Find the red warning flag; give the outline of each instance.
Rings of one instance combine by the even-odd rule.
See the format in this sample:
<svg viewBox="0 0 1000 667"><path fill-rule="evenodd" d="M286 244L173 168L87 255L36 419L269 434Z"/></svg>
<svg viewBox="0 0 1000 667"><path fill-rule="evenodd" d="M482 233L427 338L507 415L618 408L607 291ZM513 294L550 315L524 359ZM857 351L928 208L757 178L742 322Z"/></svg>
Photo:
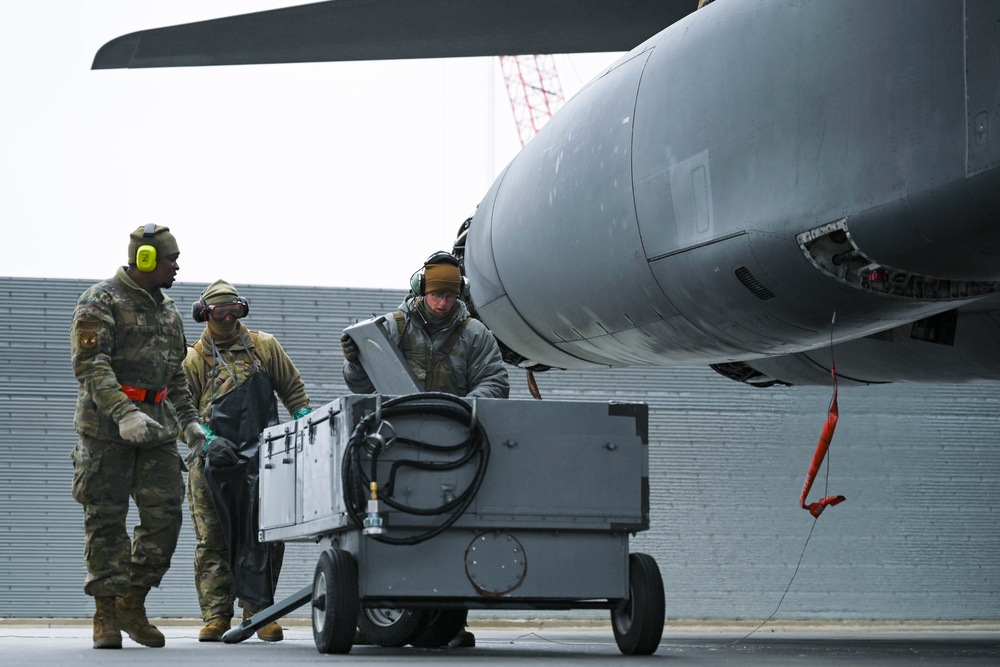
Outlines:
<svg viewBox="0 0 1000 667"><path fill-rule="evenodd" d="M805 480L800 498L800 506L810 512L817 519L826 507L836 505L847 499L843 495L823 497L818 501L806 505L806 500L818 472L829 449L839 417L839 412L837 399L838 391L837 378L834 364L831 364L831 373L833 378L834 390L827 418Z"/></svg>

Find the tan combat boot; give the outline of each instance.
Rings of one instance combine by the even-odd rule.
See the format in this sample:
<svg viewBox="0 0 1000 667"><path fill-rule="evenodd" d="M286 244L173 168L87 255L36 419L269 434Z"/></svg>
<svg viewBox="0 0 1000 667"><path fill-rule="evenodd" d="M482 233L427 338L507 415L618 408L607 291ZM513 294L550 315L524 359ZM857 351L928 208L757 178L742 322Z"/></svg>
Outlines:
<svg viewBox="0 0 1000 667"><path fill-rule="evenodd" d="M224 617L212 617L201 630L199 634L199 642L218 642L222 641L223 636L231 627L231 619Z"/></svg>
<svg viewBox="0 0 1000 667"><path fill-rule="evenodd" d="M109 648L118 649L122 648L122 639L117 616L114 596L95 597L96 610L93 620L93 648L98 649Z"/></svg>
<svg viewBox="0 0 1000 667"><path fill-rule="evenodd" d="M257 630L257 637L263 641L274 642L283 640L283 628L276 622L271 622ZM257 612L244 606L243 615L244 620L252 616Z"/></svg>
<svg viewBox="0 0 1000 667"><path fill-rule="evenodd" d="M126 596L118 599L116 606L118 619L121 627L133 641L148 647L163 647L165 643L164 635L154 626L149 623L144 606L146 596L149 591L149 587L131 586Z"/></svg>

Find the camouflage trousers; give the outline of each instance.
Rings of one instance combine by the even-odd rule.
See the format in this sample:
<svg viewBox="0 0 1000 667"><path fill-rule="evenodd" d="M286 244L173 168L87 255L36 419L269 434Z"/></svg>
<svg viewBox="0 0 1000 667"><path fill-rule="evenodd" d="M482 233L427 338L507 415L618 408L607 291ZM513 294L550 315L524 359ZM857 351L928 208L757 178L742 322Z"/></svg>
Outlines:
<svg viewBox="0 0 1000 667"><path fill-rule="evenodd" d="M128 445L81 436L71 455L74 467L72 492L74 499L83 506L85 533L84 556L88 572L83 591L91 596L125 596L130 586L157 587L169 568L177 543L183 518L182 506L184 493L182 462L175 441L157 445ZM130 497L135 501L139 520L130 543L127 525Z"/></svg>
<svg viewBox="0 0 1000 667"><path fill-rule="evenodd" d="M217 617L232 618L235 599L235 589L231 573L228 548L223 530L220 524L205 472L204 460L198 458L190 465L188 472L188 501L197 541L194 554L195 583L202 615L204 621ZM270 543L269 547L273 580L277 582L282 564L285 544L281 543ZM240 602L240 607L247 608L252 614L260 610L248 603Z"/></svg>

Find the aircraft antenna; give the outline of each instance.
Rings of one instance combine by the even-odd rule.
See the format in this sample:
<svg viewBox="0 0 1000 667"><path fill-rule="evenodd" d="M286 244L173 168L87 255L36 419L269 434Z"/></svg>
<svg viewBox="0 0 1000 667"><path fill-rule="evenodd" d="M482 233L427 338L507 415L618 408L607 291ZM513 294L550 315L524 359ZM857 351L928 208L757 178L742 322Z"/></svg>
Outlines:
<svg viewBox="0 0 1000 667"><path fill-rule="evenodd" d="M533 137L565 101L553 55L523 55L521 56L499 56L499 60L516 125L520 142L522 147Z"/></svg>

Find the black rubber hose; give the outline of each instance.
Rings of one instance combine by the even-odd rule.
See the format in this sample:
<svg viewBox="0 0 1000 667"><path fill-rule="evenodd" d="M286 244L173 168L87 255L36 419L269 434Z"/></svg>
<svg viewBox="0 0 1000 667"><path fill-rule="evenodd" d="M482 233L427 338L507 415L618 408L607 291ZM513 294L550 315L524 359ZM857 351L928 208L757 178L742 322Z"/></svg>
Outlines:
<svg viewBox="0 0 1000 667"><path fill-rule="evenodd" d="M383 535L371 535L372 539L388 544L409 545L420 543L443 532L462 516L474 499L483 482L488 464L490 449L488 437L479 422L473 423L474 416L470 405L464 398L438 391L397 397L384 402L380 412L371 412L357 423L345 448L341 470L343 499L349 516L359 525L363 525L362 511L369 496L370 485L377 473L377 460L383 451L378 446L372 454L371 472L366 476L362 462L362 451L367 435L380 426L374 422L379 414L385 420L394 417L426 414L440 416L459 422L470 429L469 436L462 442L452 445L436 445L399 437L397 443L431 451L445 452L467 450L459 460L439 463L403 460L394 462L390 468L389 481L381 489L379 497L387 506L404 513L420 516L449 515L443 523L424 533L403 538L394 538ZM409 507L392 499L391 492L397 470L403 467L431 471L455 469L470 462L478 454L480 458L474 477L467 488L454 499L439 507L425 509Z"/></svg>

